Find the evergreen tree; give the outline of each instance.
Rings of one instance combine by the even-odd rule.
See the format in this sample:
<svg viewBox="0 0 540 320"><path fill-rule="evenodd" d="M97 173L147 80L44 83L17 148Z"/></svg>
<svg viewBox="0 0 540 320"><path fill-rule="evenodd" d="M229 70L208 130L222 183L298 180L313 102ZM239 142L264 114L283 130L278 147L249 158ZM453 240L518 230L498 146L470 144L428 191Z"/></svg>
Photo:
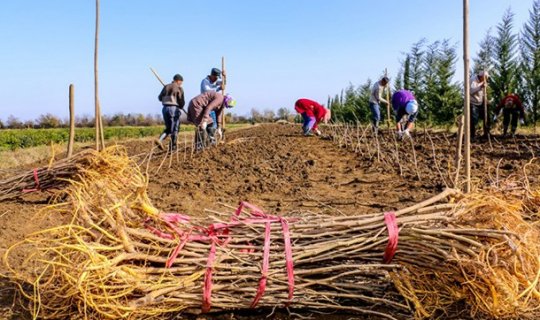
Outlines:
<svg viewBox="0 0 540 320"><path fill-rule="evenodd" d="M403 69L403 88L409 90L410 90L411 86L411 69L410 71L411 65L411 59L409 54L407 54L404 62Z"/></svg>
<svg viewBox="0 0 540 320"><path fill-rule="evenodd" d="M459 84L452 82L456 71L455 67L457 59L456 45L450 45L449 40L444 40L441 44L439 50L436 74L435 101L435 107L433 110L435 123L441 124L453 122L456 116L462 108L463 104L463 100Z"/></svg>
<svg viewBox="0 0 540 320"><path fill-rule="evenodd" d="M437 108L437 71L440 58L439 49L440 41L436 41L429 45L428 45L424 55L423 64L423 71L424 71L421 96L423 97L421 106L423 111L419 113L419 119L424 120L428 120L428 122L433 122L434 109ZM419 94L419 90L415 91L415 96Z"/></svg>
<svg viewBox="0 0 540 320"><path fill-rule="evenodd" d="M517 84L518 80L517 75L517 66L518 66L516 57L517 37L512 31L513 27L513 19L514 15L509 8L505 13L501 22L497 27L497 35L494 41L494 54L493 58L494 62L494 67L490 75L489 82L492 92L492 96L495 102L502 100L506 94L517 89Z"/></svg>
<svg viewBox="0 0 540 320"><path fill-rule="evenodd" d="M535 124L538 120L538 109L540 102L540 0L535 0L532 8L529 12L529 18L528 22L524 24L521 36L521 59L522 57L521 69L523 77L521 80L523 86L519 88L524 89L522 95L523 100L528 103L532 111L532 120Z"/></svg>
<svg viewBox="0 0 540 320"><path fill-rule="evenodd" d="M422 97L423 82L423 78L425 74L424 61L425 52L424 49L425 39L421 39L421 40L413 44L410 55L410 88L407 89L415 92L417 100L421 103Z"/></svg>
<svg viewBox="0 0 540 320"><path fill-rule="evenodd" d="M487 32L483 40L479 44L481 50L477 53L477 57L473 58L474 65L473 69L474 75L484 70L489 70L493 67L494 63L493 58L495 55L495 46L494 48L495 40L491 33L491 27Z"/></svg>
<svg viewBox="0 0 540 320"><path fill-rule="evenodd" d="M394 91L397 91L403 89L403 76L404 72L403 69L400 69L394 81Z"/></svg>

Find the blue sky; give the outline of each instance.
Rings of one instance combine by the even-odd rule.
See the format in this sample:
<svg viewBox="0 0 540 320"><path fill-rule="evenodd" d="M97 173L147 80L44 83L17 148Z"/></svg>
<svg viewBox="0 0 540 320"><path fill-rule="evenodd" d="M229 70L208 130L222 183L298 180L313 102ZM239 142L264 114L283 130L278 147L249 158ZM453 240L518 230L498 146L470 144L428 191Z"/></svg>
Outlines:
<svg viewBox="0 0 540 320"><path fill-rule="evenodd" d="M99 61L100 97L103 113L160 113L161 107L157 97L161 87L148 68L153 66L168 83L176 72L183 75L187 101L198 94L200 82L213 67L220 67L221 56L225 56L228 75L228 90L238 101L236 114L249 114L251 108L263 109L292 108L296 98L307 97L326 103L328 95L333 95L350 84L360 85L368 78L375 79L387 68L392 77L397 73L402 55L413 43L425 37L429 42L448 38L459 47L458 81L462 79L462 0L397 0L377 1L355 0L275 0L195 1L101 0L101 20ZM37 118L40 114L51 113L65 118L68 114L68 85L74 83L76 114L93 114L93 60L95 0L2 0L0 14L0 119L6 119L10 114L24 120ZM470 0L471 56L477 52L479 42L490 27L494 28L509 6L515 14L515 31L527 21L532 0Z"/></svg>

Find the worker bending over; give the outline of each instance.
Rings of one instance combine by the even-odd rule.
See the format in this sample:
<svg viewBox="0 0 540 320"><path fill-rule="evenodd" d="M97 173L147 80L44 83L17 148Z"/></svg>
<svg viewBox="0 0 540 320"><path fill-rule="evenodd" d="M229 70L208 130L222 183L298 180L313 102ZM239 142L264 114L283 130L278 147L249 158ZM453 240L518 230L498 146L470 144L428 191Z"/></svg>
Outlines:
<svg viewBox="0 0 540 320"><path fill-rule="evenodd" d="M515 94L509 93L506 97L501 100L495 111L495 114L493 118L493 122L496 122L498 116L502 108L503 111L503 137L507 136L509 124L511 124L511 133L514 137L517 129L518 122L518 118L521 125L523 125L525 121L525 111L522 103L519 97Z"/></svg>
<svg viewBox="0 0 540 320"><path fill-rule="evenodd" d="M216 128L212 127L215 120L210 117L210 112L215 111L218 120L225 107L226 108L231 108L236 105L236 101L231 96L222 94L214 91L208 91L193 98L189 103L187 119L189 121L197 126L196 135L196 149L201 150L204 146L204 139L200 139L205 135L209 137L210 143L215 144L215 134L221 135L222 129L218 124Z"/></svg>
<svg viewBox="0 0 540 320"><path fill-rule="evenodd" d="M321 135L321 132L318 128L318 124L323 120L326 124L331 115L330 111L315 101L303 98L296 101L295 106L295 110L302 116L303 120L303 124L302 128L304 136L310 136L314 133L317 135Z"/></svg>
<svg viewBox="0 0 540 320"><path fill-rule="evenodd" d="M410 138L410 132L414 127L414 123L417 117L418 111L418 104L412 92L407 90L399 90L393 94L391 101L396 117L397 134L400 139L404 137ZM404 129L400 121L406 116L408 116L407 123Z"/></svg>

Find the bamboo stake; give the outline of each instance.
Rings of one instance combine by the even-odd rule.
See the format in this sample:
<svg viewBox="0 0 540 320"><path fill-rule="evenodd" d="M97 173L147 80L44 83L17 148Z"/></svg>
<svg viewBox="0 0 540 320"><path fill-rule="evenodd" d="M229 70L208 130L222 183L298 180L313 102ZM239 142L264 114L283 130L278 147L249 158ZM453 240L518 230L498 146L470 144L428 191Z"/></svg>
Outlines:
<svg viewBox="0 0 540 320"><path fill-rule="evenodd" d="M223 77L222 84L222 94L225 95L226 91L226 81L225 62L225 58L226 57L222 56L221 61ZM222 134L221 140L224 142L225 138L225 116L226 110L224 107L223 110L221 114L221 119L217 120L221 122Z"/></svg>
<svg viewBox="0 0 540 320"><path fill-rule="evenodd" d="M463 48L464 70L464 104L465 126L465 180L466 178L465 192L468 193L471 191L471 148L470 141L471 137L470 110L470 94L469 71L469 20L469 0L463 0Z"/></svg>
<svg viewBox="0 0 540 320"><path fill-rule="evenodd" d="M100 137L101 145L101 149L103 149L105 148L104 133L103 120L101 114L101 110L100 108L99 123Z"/></svg>
<svg viewBox="0 0 540 320"><path fill-rule="evenodd" d="M391 124L390 107L390 84L388 81L386 89L387 111L387 124L389 130L391 128ZM385 68L385 77L388 77L387 68Z"/></svg>
<svg viewBox="0 0 540 320"><path fill-rule="evenodd" d="M483 127L484 131L484 136L489 139L489 134L490 136L488 124L489 120L488 115L488 103L487 86L488 76L486 72L484 72L484 82L485 84L483 90L483 97L484 117Z"/></svg>
<svg viewBox="0 0 540 320"><path fill-rule="evenodd" d="M95 115L95 140L96 138L95 144L96 150L100 150L100 120L101 115L100 110L100 106L98 92L98 54L99 32L99 0L96 0L96 8L95 31L95 37L94 60L94 81Z"/></svg>
<svg viewBox="0 0 540 320"><path fill-rule="evenodd" d="M69 137L67 155L68 158L72 156L75 132L75 127L74 100L74 85L70 83L69 90L69 116L70 114L69 123L70 129L69 133Z"/></svg>
<svg viewBox="0 0 540 320"><path fill-rule="evenodd" d="M462 115L458 117L458 134L457 132L458 143L456 152L455 161L456 172L454 182L454 188L458 188L459 178L459 174L461 165L462 155L462 149L464 130L464 116Z"/></svg>

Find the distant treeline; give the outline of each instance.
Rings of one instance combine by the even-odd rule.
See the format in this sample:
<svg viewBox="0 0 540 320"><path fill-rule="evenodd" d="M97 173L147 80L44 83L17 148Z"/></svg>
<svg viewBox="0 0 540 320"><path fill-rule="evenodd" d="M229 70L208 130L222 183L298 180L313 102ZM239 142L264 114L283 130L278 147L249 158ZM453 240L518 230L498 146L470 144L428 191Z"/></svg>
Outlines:
<svg viewBox="0 0 540 320"><path fill-rule="evenodd" d="M529 14L529 18L518 33L514 32L514 15L510 9L506 11L495 30L489 29L480 44L480 49L472 58L472 71L476 73L483 70L489 70L489 106L492 111L507 93L513 92L518 94L524 103L528 112L528 121L536 123L539 117L540 93L540 0L534 0ZM456 75L456 63L458 59L457 46L447 39L432 42L422 39L412 45L409 52L404 54L398 74L391 78L393 91L404 89L412 90L420 105L419 120L436 125L454 123L455 116L463 111L463 78L461 69ZM375 80L368 79L363 85L355 87L351 84L339 94L329 98L327 104L331 108L334 121L359 122L368 122L370 118L369 99L371 87L385 74L381 73ZM383 103L382 110L386 109ZM383 114L386 119L386 111Z"/></svg>
<svg viewBox="0 0 540 320"><path fill-rule="evenodd" d="M15 117L10 115L5 122L0 119L0 129L23 129L38 128L42 129L61 128L65 128L69 127L69 120L61 118L49 113L38 116L38 119L22 121ZM163 124L163 119L161 114L134 114L130 113L126 114L120 113L112 115L103 115L103 122L105 127L121 127L126 126L135 127L158 126ZM278 108L277 113L270 109L266 109L262 112L253 107L249 116L241 116L231 113L226 113L226 123L249 123L272 122L281 119L292 121L294 120L294 116L288 108ZM76 116L75 121L76 127L83 128L89 128L94 127L95 122L93 116L85 115L80 116Z"/></svg>

